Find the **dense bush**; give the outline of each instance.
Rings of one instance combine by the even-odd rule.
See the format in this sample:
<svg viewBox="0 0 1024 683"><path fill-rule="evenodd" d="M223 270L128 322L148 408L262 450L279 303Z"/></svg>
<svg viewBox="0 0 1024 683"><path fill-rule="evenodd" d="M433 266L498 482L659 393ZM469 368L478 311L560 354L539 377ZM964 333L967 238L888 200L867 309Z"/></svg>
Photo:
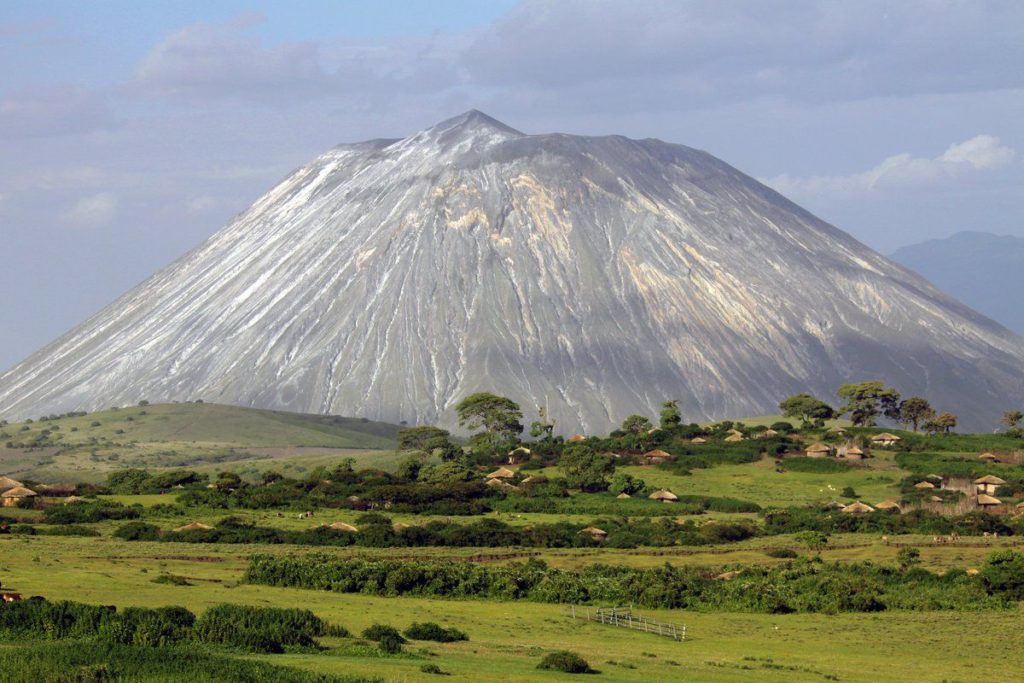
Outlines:
<svg viewBox="0 0 1024 683"><path fill-rule="evenodd" d="M327 625L309 610L276 608L261 608L237 605L222 604L208 609L197 621L194 628L196 639L206 642L226 644L257 652L280 653L288 646L315 647L319 644L314 638L327 634Z"/></svg>
<svg viewBox="0 0 1024 683"><path fill-rule="evenodd" d="M106 520L114 520L137 519L140 515L140 506L126 507L117 502L106 501L83 501L60 506L46 508L43 513L44 523L64 525L99 522Z"/></svg>
<svg viewBox="0 0 1024 683"><path fill-rule="evenodd" d="M413 623L404 633L409 639L418 640L440 642L452 642L468 640L466 634L454 628L445 628L434 622L426 622L422 623Z"/></svg>
<svg viewBox="0 0 1024 683"><path fill-rule="evenodd" d="M185 643L157 648L137 647L108 643L97 643L84 648L78 642L47 642L15 647L5 646L0 674L0 683L23 683L27 681L71 683L97 683L109 681L187 681L191 683L250 683L254 681L273 681L277 683L382 683L382 679L357 676L335 676L314 673L212 653L206 649Z"/></svg>
<svg viewBox="0 0 1024 683"><path fill-rule="evenodd" d="M8 603L0 603L0 634L10 637L61 639L93 639L107 643L161 647L187 641L198 641L230 645L251 651L277 653L290 646L317 647L316 637L323 635L348 635L341 627L330 627L308 610L251 607L234 605L219 605L211 608L197 620L192 613L182 607L142 608L128 608L120 612L113 608L65 601L53 602L35 599Z"/></svg>
<svg viewBox="0 0 1024 683"><path fill-rule="evenodd" d="M748 566L733 581L715 581L712 573L691 567L666 566L654 569L592 565L577 571L558 570L536 560L501 567L449 562L346 559L314 554L303 557L253 556L245 577L250 583L389 596L403 595L567 603L633 604L651 608L774 613L868 611L895 609L931 610L936 609L977 610L1006 605L1013 595L1012 591L988 592L981 579L953 570L940 576L918 568L907 571L867 563L829 564L812 560L798 560L774 567Z"/></svg>
<svg viewBox="0 0 1024 683"><path fill-rule="evenodd" d="M550 653L543 658L537 668L544 670L550 670L572 674L583 674L596 673L582 657L575 653L570 651L559 651Z"/></svg>

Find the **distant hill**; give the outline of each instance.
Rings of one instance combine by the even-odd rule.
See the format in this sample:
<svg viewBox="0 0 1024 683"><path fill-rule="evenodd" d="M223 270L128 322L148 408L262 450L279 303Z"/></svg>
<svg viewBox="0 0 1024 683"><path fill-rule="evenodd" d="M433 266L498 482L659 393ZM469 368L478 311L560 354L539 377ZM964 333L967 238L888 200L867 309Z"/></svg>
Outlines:
<svg viewBox="0 0 1024 683"><path fill-rule="evenodd" d="M947 238L932 240L904 247L891 254L893 260L919 273L943 291L1019 334L1024 334L1024 305L1019 294L1024 290L1024 238L980 232L961 232Z"/></svg>
<svg viewBox="0 0 1024 683"><path fill-rule="evenodd" d="M368 451L360 466L383 466L392 459L379 452L396 449L398 425L357 418L272 411L207 403L178 403L114 408L76 416L46 418L0 426L0 473L51 481L103 479L109 471L130 467L153 469L186 468L204 471L222 468L258 470L283 467L286 460L294 467L336 464L342 458Z"/></svg>

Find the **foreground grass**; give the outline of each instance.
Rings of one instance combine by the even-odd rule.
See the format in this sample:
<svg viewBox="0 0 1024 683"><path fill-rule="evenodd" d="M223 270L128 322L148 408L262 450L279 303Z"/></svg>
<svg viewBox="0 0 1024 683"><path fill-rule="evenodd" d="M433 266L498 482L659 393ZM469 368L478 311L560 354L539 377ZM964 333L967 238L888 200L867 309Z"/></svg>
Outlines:
<svg viewBox="0 0 1024 683"><path fill-rule="evenodd" d="M238 583L253 548L181 544L129 543L107 539L0 536L0 571L4 584L28 594L121 606L181 605L198 612L222 602L267 606L304 607L357 633L376 621L404 628L414 621L435 621L467 631L471 641L451 644L413 643L407 648L412 656L382 658L352 651L342 640L324 639L331 649L324 653L245 657L322 673L376 675L391 681L423 681L437 678L419 671L424 662L434 663L453 674L449 680L478 681L527 681L560 680L559 675L534 669L543 653L566 648L582 653L607 681L864 681L946 681L974 679L976 662L986 661L986 674L995 680L1013 680L1024 663L1024 651L1017 647L1021 611L978 613L903 613L775 616L738 614L700 614L677 611L644 612L667 621L686 624L689 630L685 644L568 618L557 605L377 597L255 586ZM735 557L723 558L711 547L696 555L641 555L631 551L548 551L545 559L617 562L626 558L644 558L653 562L734 561L769 561L752 546L737 545ZM864 537L838 537L833 543L853 546L832 551L890 561L896 550ZM152 582L162 572L185 577L193 585L177 586ZM459 557L475 550L432 549L434 556ZM934 549L950 556L975 552L974 548ZM357 549L364 553L399 556L406 552ZM295 547L273 547L273 552L294 553Z"/></svg>

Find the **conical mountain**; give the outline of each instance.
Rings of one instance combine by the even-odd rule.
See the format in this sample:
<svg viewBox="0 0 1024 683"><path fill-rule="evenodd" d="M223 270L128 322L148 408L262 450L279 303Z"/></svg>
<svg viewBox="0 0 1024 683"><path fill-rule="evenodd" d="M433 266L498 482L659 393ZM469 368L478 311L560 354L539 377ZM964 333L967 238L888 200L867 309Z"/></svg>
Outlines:
<svg viewBox="0 0 1024 683"><path fill-rule="evenodd" d="M781 396L807 390L829 399L843 381L879 378L958 413L969 424L989 426L998 412L1022 401L1024 347L1021 339L735 169L704 152L656 140L523 134L474 110L406 138L338 146L292 174L208 241L0 378L0 415L13 418L136 402L193 399L397 421L454 423L453 404L472 391L492 390L514 398L529 411L544 404L562 431L604 431L632 412L655 416L662 399L678 398L687 420L774 412Z"/></svg>

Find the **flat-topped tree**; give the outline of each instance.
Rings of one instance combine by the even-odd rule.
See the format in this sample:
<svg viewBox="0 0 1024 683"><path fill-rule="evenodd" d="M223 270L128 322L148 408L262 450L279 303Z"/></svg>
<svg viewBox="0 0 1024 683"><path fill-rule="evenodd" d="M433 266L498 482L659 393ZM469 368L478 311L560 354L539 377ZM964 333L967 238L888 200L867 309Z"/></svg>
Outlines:
<svg viewBox="0 0 1024 683"><path fill-rule="evenodd" d="M801 393L789 397L780 402L779 407L784 417L799 418L804 426L835 417L835 412L833 408L823 401L807 393Z"/></svg>
<svg viewBox="0 0 1024 683"><path fill-rule="evenodd" d="M837 391L837 395L846 401L845 405L840 408L840 414L849 414L851 420L855 425L866 427L874 426L878 417L883 416L898 422L900 418L900 394L896 389L886 386L881 380L872 380L858 383L842 384Z"/></svg>

